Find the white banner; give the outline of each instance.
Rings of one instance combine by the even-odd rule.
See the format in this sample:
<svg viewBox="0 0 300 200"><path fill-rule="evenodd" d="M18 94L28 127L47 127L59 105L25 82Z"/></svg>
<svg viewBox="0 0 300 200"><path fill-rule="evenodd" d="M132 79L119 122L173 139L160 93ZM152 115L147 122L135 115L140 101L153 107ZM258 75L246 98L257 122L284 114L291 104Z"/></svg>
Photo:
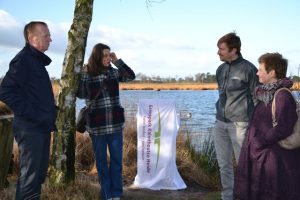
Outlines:
<svg viewBox="0 0 300 200"><path fill-rule="evenodd" d="M134 182L134 186L155 190L166 189L174 190L187 188L185 184L178 172L176 164L176 139L179 128L179 120L176 113L175 102L172 100L144 99L139 101L137 117L137 144L137 174Z"/></svg>

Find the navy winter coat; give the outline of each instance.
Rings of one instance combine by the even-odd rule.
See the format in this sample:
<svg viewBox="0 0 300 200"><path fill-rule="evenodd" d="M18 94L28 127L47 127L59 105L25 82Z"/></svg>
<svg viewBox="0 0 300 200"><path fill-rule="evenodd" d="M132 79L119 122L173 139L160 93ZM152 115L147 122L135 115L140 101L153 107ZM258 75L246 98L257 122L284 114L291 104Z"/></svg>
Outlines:
<svg viewBox="0 0 300 200"><path fill-rule="evenodd" d="M27 130L32 130L46 132L54 131L55 124L56 112L53 92L50 79L45 67L51 63L51 59L43 53L28 44L14 57L10 63L9 69L2 82L0 88L0 100L7 104L14 113L13 127L18 129Z"/></svg>

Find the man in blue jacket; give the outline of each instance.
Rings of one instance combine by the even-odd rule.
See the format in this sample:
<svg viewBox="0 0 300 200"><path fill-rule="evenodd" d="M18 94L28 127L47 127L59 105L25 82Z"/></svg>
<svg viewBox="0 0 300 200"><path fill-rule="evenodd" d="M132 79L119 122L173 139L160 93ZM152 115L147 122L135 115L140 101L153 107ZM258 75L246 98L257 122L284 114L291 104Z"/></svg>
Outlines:
<svg viewBox="0 0 300 200"><path fill-rule="evenodd" d="M232 158L233 152L237 163L239 157L241 148L246 132L254 107L254 90L258 83L257 68L251 63L243 58L241 52L241 42L239 37L234 33L228 33L219 39L217 44L218 48L218 55L223 63L217 68L216 75L219 93L219 98L216 104L216 121L214 133L214 140L218 163L220 169L220 173L222 188L222 200L233 200L233 192L234 178Z"/></svg>
<svg viewBox="0 0 300 200"><path fill-rule="evenodd" d="M46 23L38 21L34 21L27 24L24 29L24 35L26 43L25 47L11 60L8 71L5 76L1 84L0 91L0 100L7 104L14 113L13 127L13 131L15 139L18 144L20 155L20 175L18 178L16 193L16 200L31 199L40 199L41 185L44 181L47 174L49 160L51 132L55 129L56 112L53 92L50 79L45 67L51 63L51 59L43 53L49 48L51 40L49 29Z"/></svg>

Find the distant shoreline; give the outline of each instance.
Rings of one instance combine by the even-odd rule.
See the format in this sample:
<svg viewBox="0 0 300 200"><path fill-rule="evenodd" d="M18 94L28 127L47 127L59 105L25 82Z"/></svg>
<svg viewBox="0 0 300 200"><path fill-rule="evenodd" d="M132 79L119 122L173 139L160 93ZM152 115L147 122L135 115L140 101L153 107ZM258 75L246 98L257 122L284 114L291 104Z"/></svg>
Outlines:
<svg viewBox="0 0 300 200"><path fill-rule="evenodd" d="M124 83L120 83L120 90L217 90L218 88L217 83L141 83L131 82L128 82ZM300 83L294 82L293 87L290 89L293 91L299 91L300 89Z"/></svg>
<svg viewBox="0 0 300 200"><path fill-rule="evenodd" d="M217 88L217 84L215 83L135 83L129 82L127 83L120 83L120 90L158 90L156 91L163 90L216 90Z"/></svg>
<svg viewBox="0 0 300 200"><path fill-rule="evenodd" d="M216 90L217 88L217 84L215 83L141 83L131 82L128 82L124 83L120 83L120 90L154 90L158 91L163 90ZM52 85L54 94L57 95L59 91L60 87L58 83L53 83Z"/></svg>
<svg viewBox="0 0 300 200"><path fill-rule="evenodd" d="M124 83L120 83L120 90L153 90L157 91L164 90L217 90L218 86L217 87L217 83L141 83L131 82L128 82ZM55 95L57 95L60 87L59 84L55 83L54 85L53 83L53 90ZM298 84L294 83L293 87L291 89L296 91L300 88Z"/></svg>

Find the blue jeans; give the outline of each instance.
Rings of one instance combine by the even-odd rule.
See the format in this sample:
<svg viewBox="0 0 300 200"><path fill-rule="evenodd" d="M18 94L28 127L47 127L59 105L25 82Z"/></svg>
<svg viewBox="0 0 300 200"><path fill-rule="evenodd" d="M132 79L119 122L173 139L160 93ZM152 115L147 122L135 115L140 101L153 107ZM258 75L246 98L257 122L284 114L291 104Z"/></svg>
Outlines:
<svg viewBox="0 0 300 200"><path fill-rule="evenodd" d="M93 150L95 155L96 165L98 173L99 180L101 185L101 199L104 200L111 198L121 197L123 191L122 178L122 159L123 139L122 132L120 133L101 135L94 135L90 134L92 141ZM107 147L110 155L110 163L108 166L107 159Z"/></svg>
<svg viewBox="0 0 300 200"><path fill-rule="evenodd" d="M214 134L214 143L216 151L217 159L220 170L220 174L222 187L222 191L221 194L222 200L232 200L233 198L234 174L233 169L233 165L232 161L233 159L232 155L234 154L236 162L238 162L239 157L242 144L244 140L248 125L248 122L224 122L217 120L215 125Z"/></svg>
<svg viewBox="0 0 300 200"><path fill-rule="evenodd" d="M27 199L36 200L40 199L41 189L41 185L45 180L47 173L49 160L50 148L50 142L51 134L44 132L30 131L16 130L15 128L14 133L15 139L18 144L20 155L20 174L18 178L17 186L16 191L16 200L20 200Z"/></svg>

